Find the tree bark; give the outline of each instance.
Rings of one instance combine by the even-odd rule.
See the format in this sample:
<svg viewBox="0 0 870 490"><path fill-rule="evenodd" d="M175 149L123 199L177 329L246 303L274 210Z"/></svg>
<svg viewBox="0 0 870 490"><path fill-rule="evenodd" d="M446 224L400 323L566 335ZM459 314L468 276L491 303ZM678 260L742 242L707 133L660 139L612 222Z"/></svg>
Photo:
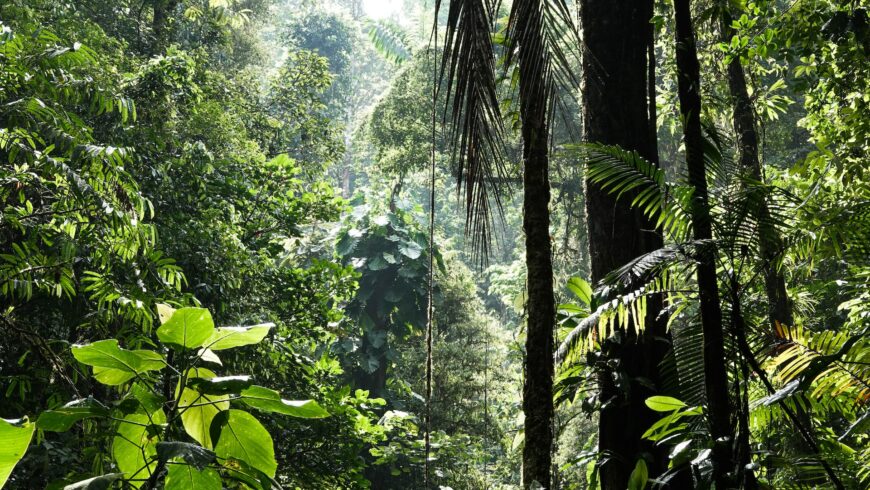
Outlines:
<svg viewBox="0 0 870 490"><path fill-rule="evenodd" d="M522 482L524 488L533 488L534 481L546 489L551 489L551 450L553 442L553 372L555 309L549 205L550 200L549 163L548 90L543 75L534 79L520 76L521 108L524 168L523 173L524 196L523 203L523 227L526 243L527 289L527 309L526 356L523 395L523 409L525 417L525 442L523 450ZM541 62L520 54L520 63ZM532 50L534 46L524 45L521 49ZM542 42L539 38L528 43Z"/></svg>
<svg viewBox="0 0 870 490"><path fill-rule="evenodd" d="M616 145L636 151L648 160L657 163L654 99L654 59L650 55L652 34L650 22L653 12L653 1L617 2L609 0L582 0L579 5L584 48L582 72L582 116L584 141ZM599 427L599 451L607 453L608 459L600 468L602 489L624 490L637 459L647 453L650 476L657 476L667 468L667 451L642 438L642 434L658 419L657 415L645 406L644 400L657 392L659 364L667 351L665 325L655 319L662 307L661 297L650 297L648 306L647 329L638 337L632 328L627 329L622 339L610 339L603 347L607 361L599 367L599 398L601 403ZM610 272L636 257L661 247L664 242L652 223L641 212L630 208L631 196L617 200L597 185L586 181L586 207L592 279L595 283Z"/></svg>
<svg viewBox="0 0 870 490"><path fill-rule="evenodd" d="M733 112L733 126L736 139L740 167L744 174L756 181L763 182L763 174L759 157L759 141L752 104L746 84L744 70L739 57L734 57L727 65L727 78ZM766 295L768 300L768 312L769 328L774 329L776 322L791 326L793 322L792 312L787 293L784 277L777 267L778 257L783 247L782 238L776 229L770 224L770 212L765 200L760 200L757 217L759 224L759 251L765 267L764 274ZM729 43L735 32L731 26L732 18L726 2L721 17L721 26L723 41Z"/></svg>
<svg viewBox="0 0 870 490"><path fill-rule="evenodd" d="M731 448L735 438L730 419L731 407L728 390L727 364L725 358L723 325L716 270L716 248L711 242L698 257L697 274L701 318L704 341L703 350L705 373L706 411L713 443L712 454L713 478L717 489L733 488L735 484L731 471L734 467L734 460ZM694 188L694 199L691 210L691 218L695 240L709 241L713 238L706 177L701 122L700 71L690 10L690 0L674 0L676 35L676 58L678 73L678 92L683 126L689 182Z"/></svg>

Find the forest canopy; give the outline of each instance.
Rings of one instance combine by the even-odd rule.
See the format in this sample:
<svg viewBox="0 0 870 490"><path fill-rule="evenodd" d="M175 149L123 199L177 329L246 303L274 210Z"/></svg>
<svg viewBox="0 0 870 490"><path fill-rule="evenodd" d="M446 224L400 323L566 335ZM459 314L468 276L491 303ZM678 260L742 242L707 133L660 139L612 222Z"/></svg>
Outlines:
<svg viewBox="0 0 870 490"><path fill-rule="evenodd" d="M568 490L869 488L870 476L870 4L856 0L449 0L0 0L0 489L525 489Z"/></svg>

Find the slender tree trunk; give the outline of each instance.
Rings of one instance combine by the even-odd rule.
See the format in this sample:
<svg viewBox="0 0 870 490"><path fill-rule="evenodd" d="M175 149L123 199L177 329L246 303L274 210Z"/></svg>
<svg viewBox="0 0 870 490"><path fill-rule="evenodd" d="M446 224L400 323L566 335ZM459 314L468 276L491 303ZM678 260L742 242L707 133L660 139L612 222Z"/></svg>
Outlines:
<svg viewBox="0 0 870 490"><path fill-rule="evenodd" d="M736 138L740 166L745 175L759 182L764 182L759 156L759 141L751 99L747 89L744 70L739 57L734 57L727 66L727 78L733 111L733 125ZM770 212L766 202L761 200L758 210L760 255L764 263L765 288L768 301L768 314L769 326L772 330L777 322L787 325L793 325L792 313L787 294L784 277L777 267L777 259L782 247L782 239L778 232L770 223ZM721 19L722 40L729 43L734 33L731 24L732 20L728 5L724 4Z"/></svg>
<svg viewBox="0 0 870 490"><path fill-rule="evenodd" d="M731 407L728 390L727 364L725 359L723 325L716 270L716 247L710 242L699 255L697 269L697 280L700 299L700 311L704 341L703 352L705 371L705 387L707 403L707 413L713 445L712 454L713 478L717 489L727 489L735 486L730 473L734 467L732 448L734 437L730 419ZM676 32L676 57L678 73L678 92L683 123L687 165L690 183L694 188L694 200L691 211L691 216L695 240L713 240L701 127L700 68L697 55L690 8L690 0L674 0Z"/></svg>
<svg viewBox="0 0 870 490"><path fill-rule="evenodd" d="M652 162L658 162L655 132L654 87L654 59L650 57L652 0L621 2L606 0L581 0L580 9L584 51L582 73L582 116L584 141L618 145L626 149L635 150ZM644 440L641 435L659 418L643 404L645 399L657 392L659 364L667 351L665 327L656 317L662 306L660 297L649 298L647 328L639 338L630 327L621 340L612 339L603 346L607 361L599 367L599 396L601 404L599 427L599 450L607 453L608 459L600 468L602 489L624 490L638 458L645 453L651 457L647 462L652 477L666 470L667 456L665 449ZM663 242L654 225L639 211L630 209L630 198L617 199L596 185L586 181L586 207L592 280L597 282L610 272L636 257L661 247Z"/></svg>
<svg viewBox="0 0 870 490"><path fill-rule="evenodd" d="M763 182L763 174L759 157L759 141L751 99L747 88L744 70L739 57L735 57L728 63L726 75L733 113L733 125L738 151L738 159L742 173L758 182ZM778 257L782 247L782 239L778 232L770 223L770 213L765 199L759 199L759 206L756 211L759 224L759 252L763 261L766 296L768 300L768 328L773 329L777 322L787 325L793 325L792 314L788 300L784 277L777 267ZM751 490L758 487L754 473L746 467L751 461L751 450L749 442L748 401L744 399L739 411L739 422L737 448L737 473L746 489ZM728 2L723 2L720 18L722 41L730 43L735 31L731 26L732 18ZM734 310L731 315L740 319L739 293L732 293ZM743 360L743 382L747 383L748 361ZM734 328L742 328L742 321L739 326Z"/></svg>
<svg viewBox="0 0 870 490"><path fill-rule="evenodd" d="M524 197L523 208L523 227L526 241L527 297L528 318L526 340L526 357L523 393L523 409L525 417L525 437L522 476L523 488L533 488L534 481L546 489L551 489L551 450L553 442L553 372L555 305L553 286L552 248L550 237L549 133L547 113L548 91L543 76L535 79L520 77L521 107L524 169L523 174ZM520 63L540 62L520 55ZM541 39L528 41L541 43ZM531 49L526 44L522 49Z"/></svg>

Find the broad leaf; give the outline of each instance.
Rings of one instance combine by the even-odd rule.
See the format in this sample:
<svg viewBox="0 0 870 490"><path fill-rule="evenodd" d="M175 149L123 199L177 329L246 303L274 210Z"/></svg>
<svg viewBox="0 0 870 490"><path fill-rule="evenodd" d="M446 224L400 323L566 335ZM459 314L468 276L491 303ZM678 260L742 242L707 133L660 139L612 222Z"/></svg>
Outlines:
<svg viewBox="0 0 870 490"><path fill-rule="evenodd" d="M267 323L245 327L223 327L217 328L210 338L205 343L205 348L217 351L259 343L264 339L275 325L272 323Z"/></svg>
<svg viewBox="0 0 870 490"><path fill-rule="evenodd" d="M210 435L210 427L213 420L218 413L229 408L228 396L210 395L205 395L193 389L185 387L181 395L179 405L183 425L187 434L206 448L213 448L213 442ZM190 371L189 375L207 379L214 377L214 373L204 368L199 368Z"/></svg>
<svg viewBox="0 0 870 490"><path fill-rule="evenodd" d="M211 314L207 308L189 308L177 309L166 322L157 329L157 336L162 343L189 349L201 347L213 334L215 330Z"/></svg>
<svg viewBox="0 0 870 490"><path fill-rule="evenodd" d="M12 420L0 419L0 454L0 489L4 486L16 464L24 455L30 443L35 428L34 424L24 420Z"/></svg>
<svg viewBox="0 0 870 490"><path fill-rule="evenodd" d="M113 482L123 477L123 473L113 473L109 474L103 475L84 480L65 486L63 490L106 490L111 487Z"/></svg>
<svg viewBox="0 0 870 490"><path fill-rule="evenodd" d="M86 418L95 417L104 417L109 415L109 410L104 406L92 398L74 400L59 408L54 410L47 410L41 413L37 420L37 427L45 431L54 432L64 432L68 430L77 422Z"/></svg>
<svg viewBox="0 0 870 490"><path fill-rule="evenodd" d="M421 256L423 249L421 246L416 243L412 242L406 242L398 246L400 253L412 260L416 260Z"/></svg>
<svg viewBox="0 0 870 490"><path fill-rule="evenodd" d="M94 378L101 383L110 386L115 386L123 384L136 377L136 373L105 367L94 367L93 372ZM152 370L161 370L166 364L163 358L159 353L148 350L135 350L131 351L140 357L141 363L138 370L139 374Z"/></svg>
<svg viewBox="0 0 870 490"><path fill-rule="evenodd" d="M175 313L176 309L166 304L157 304L157 309L158 315L161 325L169 321L173 314Z"/></svg>
<svg viewBox="0 0 870 490"><path fill-rule="evenodd" d="M242 391L240 400L246 404L254 408L265 411L303 418L321 418L328 417L330 414L315 401L311 400L306 400L294 401L282 399L278 392L261 386L252 386Z"/></svg>
<svg viewBox="0 0 870 490"><path fill-rule="evenodd" d="M136 373L124 371L116 369L101 367L93 367L93 375L96 380L102 384L110 386L116 386L121 385L136 377Z"/></svg>
<svg viewBox="0 0 870 490"><path fill-rule="evenodd" d="M651 409L658 412L670 412L687 406L685 403L675 398L664 396L654 396L646 399L645 404Z"/></svg>
<svg viewBox="0 0 870 490"><path fill-rule="evenodd" d="M568 280L567 287L586 305L590 307L592 303L593 291L589 283L579 278L575 277Z"/></svg>
<svg viewBox="0 0 870 490"><path fill-rule="evenodd" d="M243 374L238 376L215 377L207 378L192 378L188 380L188 386L203 394L210 395L219 395L238 394L253 384L251 377Z"/></svg>
<svg viewBox="0 0 870 490"><path fill-rule="evenodd" d="M128 380L136 375L149 371L162 369L166 364L161 355L153 351L143 350L132 351L120 348L116 339L109 339L83 345L77 344L72 346L72 354L79 362L95 368L95 374L102 383L103 380L115 382L125 376Z"/></svg>
<svg viewBox="0 0 870 490"><path fill-rule="evenodd" d="M144 479L154 470L157 463L156 458L156 447L159 437L155 432L153 424L162 424L166 422L164 412L158 411L150 416L144 413L138 412L127 416L118 424L117 433L113 440L112 454L119 470L124 473L126 479ZM138 489L145 481L130 481L129 483Z"/></svg>
<svg viewBox="0 0 870 490"><path fill-rule="evenodd" d="M165 462L175 458L181 458L189 465L201 470L216 461L215 453L198 445L189 443L173 441L167 442L159 442L157 445L157 452L158 460Z"/></svg>
<svg viewBox="0 0 870 490"><path fill-rule="evenodd" d="M220 359L212 350L203 348L199 350L198 354L203 361L219 365L223 365Z"/></svg>
<svg viewBox="0 0 870 490"><path fill-rule="evenodd" d="M270 490L282 487L273 480L262 472L253 468L244 461L233 458L229 458L223 461L223 468L228 478L242 483L251 489Z"/></svg>
<svg viewBox="0 0 870 490"><path fill-rule="evenodd" d="M167 364L165 360L161 354L155 351L149 350L141 349L132 351L134 353L141 359L140 372L143 372L163 369Z"/></svg>
<svg viewBox="0 0 870 490"><path fill-rule="evenodd" d="M643 490L645 489L649 478L647 465L644 459L640 458L637 462L636 465L629 478L627 490Z"/></svg>
<svg viewBox="0 0 870 490"><path fill-rule="evenodd" d="M129 390L134 399L138 401L141 407L144 409L145 413L152 414L158 411L162 408L166 401L161 395L157 395L146 386L140 383L134 383Z"/></svg>
<svg viewBox="0 0 870 490"><path fill-rule="evenodd" d="M202 470L198 470L192 466L184 464L170 464L165 482L164 490L222 490L222 485L220 475L214 469L206 468Z"/></svg>
<svg viewBox="0 0 870 490"><path fill-rule="evenodd" d="M221 413L213 422L211 427L212 437L217 439L215 446L215 452L221 459L234 458L244 461L252 467L264 473L270 477L274 477L277 469L272 438L267 431L254 416L244 411L232 409Z"/></svg>

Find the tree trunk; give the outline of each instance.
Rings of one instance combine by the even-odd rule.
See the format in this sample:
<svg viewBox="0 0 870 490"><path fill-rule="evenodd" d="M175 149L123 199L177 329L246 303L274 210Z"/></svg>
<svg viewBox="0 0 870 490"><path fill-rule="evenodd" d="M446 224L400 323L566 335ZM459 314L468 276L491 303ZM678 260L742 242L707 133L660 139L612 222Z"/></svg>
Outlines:
<svg viewBox="0 0 870 490"><path fill-rule="evenodd" d="M752 102L747 89L744 70L739 57L734 57L729 63L727 69L727 79L733 111L733 125L737 144L740 167L744 174L759 182L763 182L763 175L759 158L758 139ZM784 277L777 267L778 257L783 246L781 237L776 229L770 224L770 213L766 201L761 200L757 210L759 226L759 241L760 255L764 263L765 288L768 301L768 312L769 328L774 329L776 322L791 326L793 322L791 307L788 300ZM723 41L729 43L734 34L731 24L732 19L726 3L721 18L721 26Z"/></svg>
<svg viewBox="0 0 870 490"><path fill-rule="evenodd" d="M154 37L151 52L152 55L158 55L163 53L169 45L170 37L169 29L170 17L180 2L180 0L153 0L153 8L152 33Z"/></svg>
<svg viewBox="0 0 870 490"><path fill-rule="evenodd" d="M523 452L522 482L524 488L533 488L533 482L537 482L545 489L551 489L551 451L553 440L553 372L555 309L549 209L550 196L549 173L549 133L547 113L548 101L546 83L543 77L531 80L521 76L520 81L524 170L523 175L524 194L523 211L523 226L526 244L527 288L527 308L526 357L523 393L523 409L525 417L525 442ZM520 63L540 62L520 55Z"/></svg>
<svg viewBox="0 0 870 490"><path fill-rule="evenodd" d="M735 486L730 473L734 467L731 447L734 442L734 433L730 422L731 406L729 398L727 368L725 359L723 326L716 271L716 248L711 242L698 257L697 280L700 299L700 311L704 341L703 352L705 371L706 410L713 444L712 454L713 478L717 489L727 489ZM678 73L678 91L681 115L683 119L684 139L689 180L694 189L694 201L690 210L695 240L712 240L712 230L708 196L701 124L700 69L697 55L690 8L690 0L674 0L676 32L676 58Z"/></svg>
<svg viewBox="0 0 870 490"><path fill-rule="evenodd" d="M650 56L652 34L650 22L653 12L653 1L617 2L607 0L584 0L579 3L584 49L582 73L583 141L617 145L637 152L650 161L657 163L654 98L654 57ZM599 395L601 404L599 427L599 451L608 453L608 459L600 468L602 489L624 490L637 460L645 453L652 457L647 463L651 476L657 476L667 468L667 450L642 439L642 435L659 417L647 408L643 401L657 392L659 364L667 351L665 325L655 319L662 307L661 297L650 297L648 306L647 329L638 337L630 327L621 340L611 339L603 347L607 362L599 366ZM663 242L653 223L640 212L630 208L631 196L617 200L592 182L586 181L586 206L592 279L595 283L610 272L636 257L661 247Z"/></svg>

